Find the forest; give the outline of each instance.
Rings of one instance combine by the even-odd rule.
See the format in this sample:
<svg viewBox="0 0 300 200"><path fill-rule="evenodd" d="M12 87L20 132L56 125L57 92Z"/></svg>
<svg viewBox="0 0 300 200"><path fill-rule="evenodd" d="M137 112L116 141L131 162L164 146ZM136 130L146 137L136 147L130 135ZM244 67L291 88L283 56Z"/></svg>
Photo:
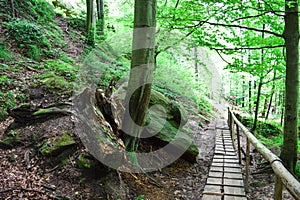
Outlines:
<svg viewBox="0 0 300 200"><path fill-rule="evenodd" d="M300 199L300 170L299 153L300 149L299 62L299 24L298 1L290 0L111 0L0 0L0 192L0 199L107 199L111 200L214 199ZM235 185L240 179L234 176L232 185L225 183L228 179L225 168L228 163L241 171L241 185ZM248 131L268 150L262 150L250 143ZM272 162L280 162L286 172L276 172ZM226 156L228 150L228 155L236 155L237 166ZM241 189L242 193L230 193L230 186ZM261 151L266 151L274 160L270 163ZM220 171L212 171L222 165L222 180L217 175ZM210 183L211 178L222 183ZM225 147L231 140L233 147ZM220 162L220 154L224 154Z"/></svg>

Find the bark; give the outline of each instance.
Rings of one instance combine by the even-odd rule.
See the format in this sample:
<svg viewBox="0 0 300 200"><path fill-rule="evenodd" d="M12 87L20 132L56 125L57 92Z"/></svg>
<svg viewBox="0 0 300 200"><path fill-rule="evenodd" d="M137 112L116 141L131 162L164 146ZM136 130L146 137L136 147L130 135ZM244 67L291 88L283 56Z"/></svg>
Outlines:
<svg viewBox="0 0 300 200"><path fill-rule="evenodd" d="M259 105L260 101L261 91L263 84L262 79L264 78L260 78L259 84L258 85L258 89L256 102L255 113L254 122L253 126L251 130L252 131L254 132L256 130L258 118Z"/></svg>
<svg viewBox="0 0 300 200"><path fill-rule="evenodd" d="M9 0L9 3L11 11L12 17L15 18L15 11L14 4L14 0Z"/></svg>
<svg viewBox="0 0 300 200"><path fill-rule="evenodd" d="M280 117L281 120L280 121L282 127L283 125L284 116L285 110L284 111L285 106L285 102L284 104L285 100L285 96L283 92L282 91L281 100L281 119Z"/></svg>
<svg viewBox="0 0 300 200"><path fill-rule="evenodd" d="M245 78L246 77L242 76L243 81L242 82L242 106L244 109L245 105Z"/></svg>
<svg viewBox="0 0 300 200"><path fill-rule="evenodd" d="M248 110L250 115L252 112L252 99L251 101L252 95L252 88L251 79L249 82L249 107Z"/></svg>
<svg viewBox="0 0 300 200"><path fill-rule="evenodd" d="M268 101L269 103L268 99L269 101L268 96L267 94L265 97L264 105L263 106L263 110L261 114L262 117L265 117L266 115L267 110L268 106Z"/></svg>
<svg viewBox="0 0 300 200"><path fill-rule="evenodd" d="M274 70L274 74L273 78L272 87L271 91L270 98L267 111L265 118L266 121L268 119L272 104L274 94L275 88L275 82L276 74L276 70Z"/></svg>
<svg viewBox="0 0 300 200"><path fill-rule="evenodd" d="M86 7L87 11L86 22L87 26L86 24L87 41L87 44L93 46L95 45L95 13L94 4L93 0L86 0Z"/></svg>
<svg viewBox="0 0 300 200"><path fill-rule="evenodd" d="M297 149L298 135L297 128L298 116L297 111L298 113L299 83L299 46L299 30L298 7L298 1L290 0L285 0L285 25L284 36L286 48L286 74L285 85L286 89L285 96L285 107L284 130L284 138L281 155L284 164L291 173L295 173L295 169L297 160Z"/></svg>
<svg viewBox="0 0 300 200"><path fill-rule="evenodd" d="M99 28L100 34L102 34L103 36L104 32L104 23L105 25L104 16L104 0L96 0L97 8L97 15Z"/></svg>
<svg viewBox="0 0 300 200"><path fill-rule="evenodd" d="M198 81L199 76L198 63L198 56L197 47L195 47L194 50L195 64L195 79L197 83Z"/></svg>
<svg viewBox="0 0 300 200"><path fill-rule="evenodd" d="M138 146L140 133L143 129L144 121L150 99L151 86L153 77L154 65L154 43L155 37L156 15L156 0L135 0L134 15L134 23L133 44L131 66L130 76L125 101L125 106L126 110L124 116L122 130L127 134L124 137L126 150L130 152L135 152Z"/></svg>

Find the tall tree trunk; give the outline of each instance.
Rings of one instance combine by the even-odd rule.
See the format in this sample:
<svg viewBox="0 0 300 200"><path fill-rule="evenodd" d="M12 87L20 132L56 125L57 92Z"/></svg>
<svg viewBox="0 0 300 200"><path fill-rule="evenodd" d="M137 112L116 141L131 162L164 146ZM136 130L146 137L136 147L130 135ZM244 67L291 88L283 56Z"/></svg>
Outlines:
<svg viewBox="0 0 300 200"><path fill-rule="evenodd" d="M197 47L194 47L194 51L195 65L195 78L197 84L199 79L198 62L198 56Z"/></svg>
<svg viewBox="0 0 300 200"><path fill-rule="evenodd" d="M87 44L93 46L95 45L95 14L94 1L92 0L86 0L86 10L87 8L86 25L87 23L86 28L87 40Z"/></svg>
<svg viewBox="0 0 300 200"><path fill-rule="evenodd" d="M249 95L248 93L249 97L249 100L248 105L249 103L248 107L249 106L248 110L250 115L251 113L252 115L252 83L251 85L252 81L250 79L249 82Z"/></svg>
<svg viewBox="0 0 300 200"><path fill-rule="evenodd" d="M298 7L298 1L292 0L285 0L285 26L284 35L286 50L286 75L285 84L286 88L285 101L285 107L284 130L284 136L281 157L285 165L291 173L295 173L295 169L297 160L297 154L298 132L297 128L298 116L297 111L298 113L299 83L299 43L299 30Z"/></svg>
<svg viewBox="0 0 300 200"><path fill-rule="evenodd" d="M281 121L280 119L281 124L280 122L281 126L283 126L283 124L285 109L284 110L285 106L285 97L284 92L280 92L282 93L281 98L281 119L280 117Z"/></svg>
<svg viewBox="0 0 300 200"><path fill-rule="evenodd" d="M153 76L153 72L155 68L154 63L154 45L155 37L156 15L156 0L135 0L134 13L134 26L132 55L130 75L125 102L125 112L123 120L123 125L122 130L128 135L124 135L126 150L130 152L135 152L138 146L139 141L139 137L143 128L145 118L147 111L150 98L151 87Z"/></svg>
<svg viewBox="0 0 300 200"><path fill-rule="evenodd" d="M263 84L263 79L261 76L258 86L257 97L256 102L255 113L254 122L253 126L251 130L252 131L254 132L256 130L258 118L259 105L260 101L261 91Z"/></svg>
<svg viewBox="0 0 300 200"><path fill-rule="evenodd" d="M264 105L263 103L263 109L261 115L263 117L267 116L266 115L267 110L268 106L268 99L269 101L268 96L267 94L265 97Z"/></svg>
<svg viewBox="0 0 300 200"><path fill-rule="evenodd" d="M276 70L274 70L274 74L273 78L271 91L270 98L267 111L265 118L265 120L267 120L269 116L270 111L272 104L274 94L275 90L275 82L276 74Z"/></svg>
<svg viewBox="0 0 300 200"><path fill-rule="evenodd" d="M9 3L11 11L12 17L15 18L15 11L14 4L14 0L9 0Z"/></svg>
<svg viewBox="0 0 300 200"><path fill-rule="evenodd" d="M104 33L104 23L105 25L104 16L104 0L96 0L97 10L98 25L100 34L103 35Z"/></svg>
<svg viewBox="0 0 300 200"><path fill-rule="evenodd" d="M245 80L245 76L242 76L242 81L243 79L242 84L242 106L244 109L245 105L245 84L246 84Z"/></svg>

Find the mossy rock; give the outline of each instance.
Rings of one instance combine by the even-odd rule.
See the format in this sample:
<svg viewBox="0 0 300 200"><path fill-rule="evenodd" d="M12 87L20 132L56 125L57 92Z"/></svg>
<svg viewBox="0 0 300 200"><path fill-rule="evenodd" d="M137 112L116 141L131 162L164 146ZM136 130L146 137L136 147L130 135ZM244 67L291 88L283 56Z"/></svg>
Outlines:
<svg viewBox="0 0 300 200"><path fill-rule="evenodd" d="M164 145L171 143L175 148L179 148L181 150L185 150L185 153L181 156L186 160L192 162L197 162L197 158L199 153L199 151L193 140L184 132L184 129L177 127L174 126L174 121L162 120L161 118L154 115L155 116L151 116L151 122L147 128L143 131L142 136L145 137L149 137L153 142L157 144ZM185 145L190 144L187 146Z"/></svg>
<svg viewBox="0 0 300 200"><path fill-rule="evenodd" d="M182 126L186 124L188 120L188 117L186 112L182 105L175 101L171 101L170 104L170 113L173 117L173 120L178 124Z"/></svg>
<svg viewBox="0 0 300 200"><path fill-rule="evenodd" d="M81 153L76 161L76 163L79 168L86 169L90 169L94 167L95 165L95 161L92 157L85 153Z"/></svg>
<svg viewBox="0 0 300 200"><path fill-rule="evenodd" d="M73 147L76 143L75 141L69 132L62 132L61 136L55 138L52 144L49 144L49 142L44 142L43 146L40 149L41 153L45 155L51 155L53 156L58 155L64 151Z"/></svg>
<svg viewBox="0 0 300 200"><path fill-rule="evenodd" d="M19 137L19 133L18 131L10 130L9 132L5 132L2 137L0 141L0 145L6 147L6 148L10 148L21 142L21 141Z"/></svg>
<svg viewBox="0 0 300 200"><path fill-rule="evenodd" d="M192 139L185 133L183 125L188 121L188 117L186 112L182 105L176 101L172 101L164 95L158 91L152 90L150 100L149 107L157 106L156 109L152 109L147 116L146 121L146 128L142 134L142 138L149 138L150 142L154 144L165 145L171 143L176 148L186 150L182 157L187 160L191 162L196 162L199 152L197 147ZM114 95L123 101L126 93L124 83L116 92ZM190 144L186 149L185 144Z"/></svg>

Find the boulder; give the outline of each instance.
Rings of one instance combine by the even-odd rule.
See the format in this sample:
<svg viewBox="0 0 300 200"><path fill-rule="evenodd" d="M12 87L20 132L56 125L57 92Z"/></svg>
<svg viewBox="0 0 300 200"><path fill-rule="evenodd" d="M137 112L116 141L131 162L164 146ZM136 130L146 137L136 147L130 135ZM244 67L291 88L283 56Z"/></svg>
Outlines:
<svg viewBox="0 0 300 200"><path fill-rule="evenodd" d="M148 137L147 141L149 141L153 144L162 146L166 145L170 143L173 147L186 152L181 156L186 160L192 162L196 162L199 152L197 147L194 142L185 132L184 126L188 120L188 117L185 110L181 104L173 100L171 100L158 91L152 90L151 95L149 106L150 110L146 120L146 127L142 133L142 137ZM120 102L119 99L124 100L126 92L125 89L127 84L125 83L112 95L119 98L114 102ZM122 112L114 111L114 113L120 113ZM121 118L120 116L116 116L114 117ZM121 107L120 105L115 107Z"/></svg>

